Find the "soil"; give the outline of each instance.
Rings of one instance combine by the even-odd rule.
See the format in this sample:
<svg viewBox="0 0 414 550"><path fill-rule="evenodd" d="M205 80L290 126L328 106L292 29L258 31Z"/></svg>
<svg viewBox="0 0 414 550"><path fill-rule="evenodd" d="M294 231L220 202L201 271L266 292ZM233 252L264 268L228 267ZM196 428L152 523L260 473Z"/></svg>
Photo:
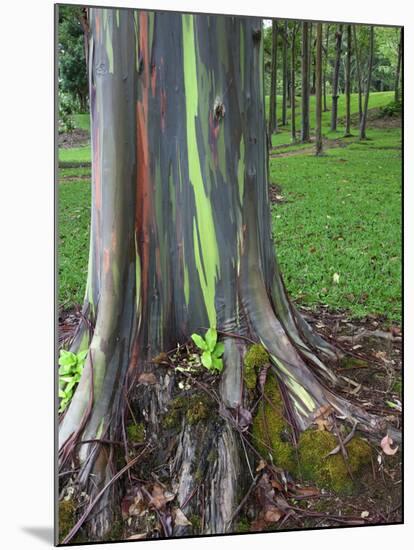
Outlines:
<svg viewBox="0 0 414 550"><path fill-rule="evenodd" d="M401 523L403 519L402 502L402 450L392 456L385 454L379 445L372 445L373 454L370 471L365 474L356 491L350 496L340 496L312 487L303 486L299 480L280 478L280 470L268 464L259 473L255 487L246 495L235 526L234 532L273 531L341 526ZM350 319L346 311L331 311L325 306L316 310L302 307L301 312L310 324L322 335L348 354L337 365L331 365L338 376L345 376L349 384L340 390L345 398L350 398L370 412L385 416L390 424L397 428L401 427L402 332L399 326L392 324L384 318L370 315L363 319ZM261 505L260 495L267 483L269 491L284 484L288 488L277 493L276 501L281 509L285 508L279 519L272 522L257 519L257 512ZM72 337L80 318L80 310L62 310L59 314L59 346L65 347ZM133 527L134 522L128 520L119 539L153 537L154 533L137 535Z"/></svg>
<svg viewBox="0 0 414 550"><path fill-rule="evenodd" d="M77 128L71 132L63 133L59 134L58 139L58 144L59 148L67 148L76 147L80 146L85 145L89 142L90 138L90 133L89 131Z"/></svg>

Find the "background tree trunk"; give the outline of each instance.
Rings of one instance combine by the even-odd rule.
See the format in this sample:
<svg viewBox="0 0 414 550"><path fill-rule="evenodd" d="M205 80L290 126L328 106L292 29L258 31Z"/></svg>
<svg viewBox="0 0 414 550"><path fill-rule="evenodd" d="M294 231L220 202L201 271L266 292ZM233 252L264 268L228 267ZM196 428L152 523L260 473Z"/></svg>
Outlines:
<svg viewBox="0 0 414 550"><path fill-rule="evenodd" d="M401 68L402 58L403 35L403 29L401 26L400 32L400 36L398 50L398 56L396 72L395 81L395 94L394 92L395 101L399 101L400 97L400 90L399 85Z"/></svg>
<svg viewBox="0 0 414 550"><path fill-rule="evenodd" d="M353 35L354 49L356 65L357 76L358 96L358 106L359 120L359 124L361 123L362 115L362 85L361 68L360 53L359 51L356 30L356 25L352 25L353 31Z"/></svg>
<svg viewBox="0 0 414 550"><path fill-rule="evenodd" d="M329 56L329 35L330 25L326 24L325 47L325 52L323 52L323 112L328 112L327 103L326 85L327 77L327 68Z"/></svg>
<svg viewBox="0 0 414 550"><path fill-rule="evenodd" d="M351 136L351 67L352 45L352 27L349 23L347 26L347 54L346 63L345 86L346 104L345 127L345 137Z"/></svg>
<svg viewBox="0 0 414 550"><path fill-rule="evenodd" d="M333 75L332 90L332 100L331 123L331 131L336 131L337 127L338 98L339 74L341 57L342 41L342 33L343 25L339 24L337 28L336 35L335 59Z"/></svg>
<svg viewBox="0 0 414 550"><path fill-rule="evenodd" d="M112 9L90 8L91 43L90 84L92 151L92 213L88 279L82 319L72 344L72 351L88 350L81 380L59 425L59 462L61 470L76 463L76 486L93 500L115 475L116 442L123 442L125 464L140 457L128 447L125 426L130 414L129 400L134 401L134 418L143 423L153 446L153 464L166 467L177 490L177 504L185 514L203 509L203 534L229 532L249 467L241 450L241 436L235 420L247 399L243 381L244 344L226 334L231 333L261 342L270 355L271 367L267 376L274 376L286 390L285 398L296 430L305 430L322 408L327 406L367 431L383 429L379 421L327 389L339 381L320 358L335 360L337 352L308 326L286 294L272 244L268 194L263 54L261 19ZM224 334L224 369L218 382L211 382L215 400L206 419L195 423L183 417L173 438L164 420L176 388L174 371L162 368L154 357L187 341L193 332L204 332L205 327L215 327ZM90 540L101 539L110 529L116 515L114 501L122 487L111 485L88 522ZM202 476L204 490L191 500ZM190 388L179 395L188 399L197 394ZM75 526L62 542L69 543L79 526ZM184 533L181 527L170 532L165 526L165 536Z"/></svg>
<svg viewBox="0 0 414 550"><path fill-rule="evenodd" d="M302 22L302 41L301 64L301 118L301 141L306 142L310 141L309 111L309 26L307 22Z"/></svg>
<svg viewBox="0 0 414 550"><path fill-rule="evenodd" d="M317 22L316 29L316 66L315 70L316 74L316 95L315 99L316 103L316 126L315 135L316 155L321 155L323 150L322 135L322 24Z"/></svg>
<svg viewBox="0 0 414 550"><path fill-rule="evenodd" d="M270 140L272 135L277 132L277 47L278 33L277 20L272 20L272 44L271 67L271 83L269 103L269 128L268 132Z"/></svg>
<svg viewBox="0 0 414 550"><path fill-rule="evenodd" d="M294 144L296 141L296 84L295 80L296 74L296 38L297 26L294 22L291 35L291 96L292 100L291 109L291 139Z"/></svg>
<svg viewBox="0 0 414 550"><path fill-rule="evenodd" d="M369 99L369 95L371 83L372 69L373 64L374 46L374 26L370 26L370 30L369 57L367 78L365 94L363 115L361 119L359 137L360 140L366 139L366 128L368 109Z"/></svg>
<svg viewBox="0 0 414 550"><path fill-rule="evenodd" d="M283 64L282 68L283 74L283 85L282 108L282 125L287 125L287 107L288 85L288 64L287 60L288 54L288 22L286 19L284 23L283 40Z"/></svg>

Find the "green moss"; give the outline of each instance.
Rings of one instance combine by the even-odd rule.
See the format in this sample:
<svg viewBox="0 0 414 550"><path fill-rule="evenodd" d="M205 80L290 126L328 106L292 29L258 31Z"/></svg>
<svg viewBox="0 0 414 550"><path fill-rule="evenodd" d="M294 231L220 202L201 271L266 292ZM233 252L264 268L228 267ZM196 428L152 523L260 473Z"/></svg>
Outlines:
<svg viewBox="0 0 414 550"><path fill-rule="evenodd" d="M278 466L289 471L292 475L296 470L296 460L294 448L290 441L290 428L283 415L284 407L283 401L278 384L274 376L268 376L265 386L264 391L266 398L262 399L258 408L258 412L253 421L252 434L254 439L254 443L261 454L266 458L271 455L274 463Z"/></svg>
<svg viewBox="0 0 414 550"><path fill-rule="evenodd" d="M253 389L256 387L257 379L257 371L263 366L270 361L269 355L265 349L261 344L253 344L248 350L244 358L244 381L246 385L249 389Z"/></svg>
<svg viewBox="0 0 414 550"><path fill-rule="evenodd" d="M193 515L188 518L192 525L192 528L193 534L197 534L200 533L201 527L201 520L200 516L194 515Z"/></svg>
<svg viewBox="0 0 414 550"><path fill-rule="evenodd" d="M210 416L212 409L212 403L209 397L204 394L197 393L191 396L183 397L183 395L172 400L164 417L164 425L168 428L179 428L184 415L190 425L194 425L207 418Z"/></svg>
<svg viewBox="0 0 414 550"><path fill-rule="evenodd" d="M205 419L207 419L211 410L211 403L207 396L203 395L197 395L199 396L194 396L189 400L188 407L186 413L186 417L189 424L193 425Z"/></svg>
<svg viewBox="0 0 414 550"><path fill-rule="evenodd" d="M367 367L369 366L367 361L350 356L346 356L340 360L340 367L343 368L362 368Z"/></svg>
<svg viewBox="0 0 414 550"><path fill-rule="evenodd" d="M250 532L250 524L246 518L241 518L234 526L234 532L237 533L246 533Z"/></svg>
<svg viewBox="0 0 414 550"><path fill-rule="evenodd" d="M105 541L111 541L115 542L118 541L122 541L124 537L124 528L123 524L121 520L115 520L112 525L111 529L107 535L105 537Z"/></svg>
<svg viewBox="0 0 414 550"><path fill-rule="evenodd" d="M72 528L75 522L75 513L76 509L75 505L72 500L63 500L59 502L58 509L59 540L61 542Z"/></svg>
<svg viewBox="0 0 414 550"><path fill-rule="evenodd" d="M143 443L145 440L145 429L143 424L141 423L135 424L135 423L127 426L127 435L129 440L133 443Z"/></svg>
<svg viewBox="0 0 414 550"><path fill-rule="evenodd" d="M341 453L326 457L338 444L338 441L334 434L327 431L322 431L309 429L301 434L298 448L302 475L305 480L312 481L318 485L340 494L351 494L354 488L354 483L349 473L349 470L354 478L361 472L365 465L369 464L371 459L371 451L370 447L364 440L354 437L346 446L348 454L348 467Z"/></svg>

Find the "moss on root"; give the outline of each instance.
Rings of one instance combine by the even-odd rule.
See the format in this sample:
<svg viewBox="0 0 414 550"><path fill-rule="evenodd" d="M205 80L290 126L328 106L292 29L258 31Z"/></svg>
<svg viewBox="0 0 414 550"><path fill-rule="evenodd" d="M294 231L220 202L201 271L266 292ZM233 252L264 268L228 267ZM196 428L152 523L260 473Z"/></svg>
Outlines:
<svg viewBox="0 0 414 550"><path fill-rule="evenodd" d="M253 344L248 350L244 358L244 381L247 388L252 389L256 388L258 370L270 361L269 355L265 349L261 344Z"/></svg>
<svg viewBox="0 0 414 550"><path fill-rule="evenodd" d="M271 455L274 463L278 466L294 474L297 468L295 450L290 441L290 427L283 416L284 406L283 401L276 378L273 376L268 376L264 390L264 396L258 408L258 412L253 421L252 433L254 438L254 442L259 452L266 458Z"/></svg>
<svg viewBox="0 0 414 550"><path fill-rule="evenodd" d="M211 399L207 395L198 393L191 396L180 396L172 400L164 417L164 425L169 429L178 429L180 426L183 418L185 417L189 424L194 425L206 419L211 415L212 405Z"/></svg>
<svg viewBox="0 0 414 550"><path fill-rule="evenodd" d="M135 424L135 423L127 426L127 435L129 440L133 443L143 443L145 440L145 428L143 424L141 423Z"/></svg>
<svg viewBox="0 0 414 550"><path fill-rule="evenodd" d="M304 480L315 482L318 486L326 488L340 494L348 494L352 493L355 485L350 472L356 481L358 476L371 461L371 449L367 442L355 436L346 446L348 457L347 463L340 452L331 456L327 456L338 444L337 438L331 432L308 429L300 435L298 448L302 475Z"/></svg>
<svg viewBox="0 0 414 550"><path fill-rule="evenodd" d="M60 501L58 507L58 515L59 537L60 543L66 536L72 528L75 522L75 516L76 508L74 503L71 499Z"/></svg>

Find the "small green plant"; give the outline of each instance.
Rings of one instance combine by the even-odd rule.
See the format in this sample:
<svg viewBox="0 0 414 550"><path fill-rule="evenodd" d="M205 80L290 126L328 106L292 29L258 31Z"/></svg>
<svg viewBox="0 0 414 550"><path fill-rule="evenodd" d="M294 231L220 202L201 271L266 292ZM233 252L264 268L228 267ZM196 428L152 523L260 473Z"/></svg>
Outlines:
<svg viewBox="0 0 414 550"><path fill-rule="evenodd" d="M88 350L84 350L76 354L62 349L60 350L59 365L59 394L60 402L59 413L63 412L67 407L71 400L76 386L80 380Z"/></svg>
<svg viewBox="0 0 414 550"><path fill-rule="evenodd" d="M389 117L397 116L401 115L402 109L402 104L401 100L397 101L394 100L385 105L381 107L380 108L380 116L384 117L388 116Z"/></svg>
<svg viewBox="0 0 414 550"><path fill-rule="evenodd" d="M196 333L192 334L191 337L196 346L202 351L201 360L202 365L211 372L221 372L223 369L223 361L221 357L224 352L224 344L221 342L217 342L217 330L213 328L209 328L206 333L204 338Z"/></svg>

